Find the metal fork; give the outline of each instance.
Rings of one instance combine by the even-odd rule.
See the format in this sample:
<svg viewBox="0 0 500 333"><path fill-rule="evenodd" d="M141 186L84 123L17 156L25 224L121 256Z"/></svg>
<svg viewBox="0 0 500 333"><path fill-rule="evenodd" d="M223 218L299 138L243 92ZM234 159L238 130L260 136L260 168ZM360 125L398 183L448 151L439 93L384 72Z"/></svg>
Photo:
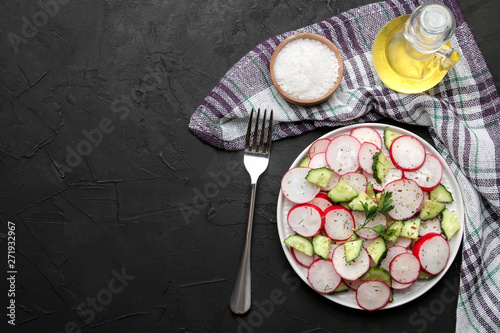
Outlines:
<svg viewBox="0 0 500 333"><path fill-rule="evenodd" d="M251 178L251 194L247 227L247 232L239 269L237 277L230 300L230 309L237 314L243 314L247 312L251 305L251 278L250 261L252 230L255 200L257 181L259 177L268 167L272 140L273 118L273 110L270 111L270 115L268 129L267 144L265 143L266 121L267 110L264 110L264 116L262 122L260 141L257 141L259 127L260 109L257 114L257 119L253 133L253 139L250 146L252 134L252 121L254 110L252 110L249 122L246 136L244 158L244 165Z"/></svg>

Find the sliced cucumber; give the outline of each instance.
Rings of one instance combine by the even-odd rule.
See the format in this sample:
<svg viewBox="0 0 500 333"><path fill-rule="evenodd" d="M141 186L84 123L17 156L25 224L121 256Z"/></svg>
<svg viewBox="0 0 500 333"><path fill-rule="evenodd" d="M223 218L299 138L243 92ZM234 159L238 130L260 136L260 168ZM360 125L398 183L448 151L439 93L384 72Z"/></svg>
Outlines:
<svg viewBox="0 0 500 333"><path fill-rule="evenodd" d="M378 201L376 197L375 190L374 192L373 184L370 182L367 183L366 193L368 196L368 197L374 201Z"/></svg>
<svg viewBox="0 0 500 333"><path fill-rule="evenodd" d="M349 209L348 203L350 202L339 202L338 204L346 208L347 209Z"/></svg>
<svg viewBox="0 0 500 333"><path fill-rule="evenodd" d="M421 280L429 280L433 278L435 276L424 272L425 271L421 270L420 271L418 279Z"/></svg>
<svg viewBox="0 0 500 333"><path fill-rule="evenodd" d="M337 288L333 291L334 293L347 291L351 289L342 281Z"/></svg>
<svg viewBox="0 0 500 333"><path fill-rule="evenodd" d="M442 203L450 203L454 201L452 194L448 191L444 185L440 184L436 187L436 188L430 191L430 200L431 200Z"/></svg>
<svg viewBox="0 0 500 333"><path fill-rule="evenodd" d="M411 238L409 239L414 239L418 238L420 225L421 220L418 218L414 218L416 219L409 220L405 222L403 227L401 230L400 237Z"/></svg>
<svg viewBox="0 0 500 333"><path fill-rule="evenodd" d="M361 212L365 211L364 208L366 204L368 209L370 209L373 207L377 207L377 204L364 192L360 192L358 196L351 201L348 205L348 207L352 210L357 211L361 211Z"/></svg>
<svg viewBox="0 0 500 333"><path fill-rule="evenodd" d="M349 201L358 196L358 193L348 184L343 180L340 180L336 186L331 190L328 193L328 197L334 202L344 202Z"/></svg>
<svg viewBox="0 0 500 333"><path fill-rule="evenodd" d="M386 233L386 234L391 235L384 238L387 240L388 241L395 242L400 235L404 225L405 224L401 221L395 221L387 228Z"/></svg>
<svg viewBox="0 0 500 333"><path fill-rule="evenodd" d="M327 186L330 179L333 174L333 171L325 167L321 168L315 169L310 170L307 176L306 175L306 180L323 188Z"/></svg>
<svg viewBox="0 0 500 333"><path fill-rule="evenodd" d="M372 266L360 279L360 280L367 281L378 281L383 282L387 284L387 286L391 287L392 285L392 280L389 272L385 269L381 267Z"/></svg>
<svg viewBox="0 0 500 333"><path fill-rule="evenodd" d="M460 224L455 214L450 211L447 208L442 211L441 227L445 236L447 240L450 240L453 236L460 228Z"/></svg>
<svg viewBox="0 0 500 333"><path fill-rule="evenodd" d="M366 250L376 265L378 266L380 262L384 259L387 253L387 247L385 241L383 237L379 236L368 246Z"/></svg>
<svg viewBox="0 0 500 333"><path fill-rule="evenodd" d="M301 162L299 165L299 167L308 167L310 161L310 157L308 156L306 156Z"/></svg>
<svg viewBox="0 0 500 333"><path fill-rule="evenodd" d="M394 140L395 139L401 135L397 133L388 127L386 127L384 131L384 143L387 149L389 150L391 145Z"/></svg>
<svg viewBox="0 0 500 333"><path fill-rule="evenodd" d="M422 220L428 220L436 218L446 207L445 204L436 201L430 200L426 199L428 200L424 200L423 206L418 217Z"/></svg>
<svg viewBox="0 0 500 333"><path fill-rule="evenodd" d="M358 257L361 251L363 243L363 239L357 239L353 241L349 241L344 244L345 254L345 258L347 264Z"/></svg>
<svg viewBox="0 0 500 333"><path fill-rule="evenodd" d="M328 257L330 247L332 242L330 238L319 234L315 236L314 236L312 240L313 250L315 254L326 260Z"/></svg>
<svg viewBox="0 0 500 333"><path fill-rule="evenodd" d="M289 235L284 241L284 243L305 254L309 256L313 256L314 255L313 246L309 239L299 235Z"/></svg>
<svg viewBox="0 0 500 333"><path fill-rule="evenodd" d="M378 152L373 155L373 167L372 165L373 175L374 179L376 180L378 184L382 184L384 181L385 177L387 174L392 165L389 159L381 152Z"/></svg>

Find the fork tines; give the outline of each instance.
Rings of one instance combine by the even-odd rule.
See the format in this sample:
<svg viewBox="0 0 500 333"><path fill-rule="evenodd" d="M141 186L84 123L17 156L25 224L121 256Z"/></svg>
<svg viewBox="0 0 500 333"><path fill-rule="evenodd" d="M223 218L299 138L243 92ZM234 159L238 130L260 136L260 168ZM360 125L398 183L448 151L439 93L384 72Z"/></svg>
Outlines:
<svg viewBox="0 0 500 333"><path fill-rule="evenodd" d="M247 130L245 145L245 152L260 154L269 154L271 146L272 141L273 119L273 110L270 110L270 114L268 127L267 132L267 136L265 135L266 131L266 123L267 109L265 109L262 121L262 127L260 131L260 141L257 140L259 132L260 107L257 112L257 118L255 124L255 128L252 133L252 127L253 115L255 111L253 108L251 112ZM249 144L252 139L252 145Z"/></svg>

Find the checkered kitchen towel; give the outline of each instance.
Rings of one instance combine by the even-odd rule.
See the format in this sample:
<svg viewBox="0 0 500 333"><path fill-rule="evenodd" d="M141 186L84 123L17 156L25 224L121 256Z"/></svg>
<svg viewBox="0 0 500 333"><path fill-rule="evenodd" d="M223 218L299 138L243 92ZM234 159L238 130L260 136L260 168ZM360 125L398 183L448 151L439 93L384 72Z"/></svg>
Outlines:
<svg viewBox="0 0 500 333"><path fill-rule="evenodd" d="M386 117L405 123L427 126L437 148L452 169L465 194L466 214L463 247L463 258L457 314L457 332L500 332L500 224L500 100L490 73L459 8L454 0L442 1L454 12L458 28L451 44L461 53L462 59L437 86L422 94L408 95L397 93L385 87L374 72L371 53L371 47L378 31L389 21L398 16L411 13L422 1L394 0L371 4L351 10L321 22L270 39L258 45L229 70L194 113L188 128L202 140L220 148L234 150L242 148L250 109L259 107L273 109L276 122L274 139L297 135L317 127L345 125L376 120ZM339 89L329 101L314 107L297 107L284 101L272 85L269 72L269 62L274 49L284 38L299 32L313 32L327 37L340 48L345 64L344 77Z"/></svg>

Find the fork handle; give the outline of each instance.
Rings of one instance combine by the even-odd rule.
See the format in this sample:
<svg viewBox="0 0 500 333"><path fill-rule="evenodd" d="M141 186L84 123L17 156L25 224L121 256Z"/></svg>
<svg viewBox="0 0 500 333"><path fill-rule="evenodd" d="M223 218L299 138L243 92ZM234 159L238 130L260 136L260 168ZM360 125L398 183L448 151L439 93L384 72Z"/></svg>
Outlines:
<svg viewBox="0 0 500 333"><path fill-rule="evenodd" d="M256 189L256 183L251 183L251 193L248 222L245 243L236 280L230 300L230 309L237 314L244 314L250 309L251 303L251 279L250 258L253 220Z"/></svg>

